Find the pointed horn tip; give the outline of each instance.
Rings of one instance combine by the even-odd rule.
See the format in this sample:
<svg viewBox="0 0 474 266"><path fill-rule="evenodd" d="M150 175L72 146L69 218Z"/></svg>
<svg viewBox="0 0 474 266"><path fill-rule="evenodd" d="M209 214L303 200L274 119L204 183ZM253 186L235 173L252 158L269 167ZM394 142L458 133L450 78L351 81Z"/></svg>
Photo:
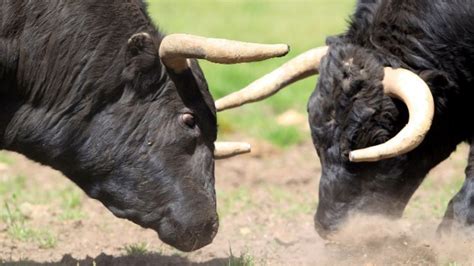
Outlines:
<svg viewBox="0 0 474 266"><path fill-rule="evenodd" d="M278 58L286 56L290 51L291 49L289 45L287 44L261 44L264 46L260 48L261 57L262 58L258 61L272 58Z"/></svg>
<svg viewBox="0 0 474 266"><path fill-rule="evenodd" d="M291 50L291 49L290 45L286 44L280 44L281 48L280 46L281 51L278 56L279 57L283 57L287 55Z"/></svg>
<svg viewBox="0 0 474 266"><path fill-rule="evenodd" d="M247 143L239 142L222 142L220 143L216 143L215 159L225 159L233 157L239 155L246 154L251 152L251 145Z"/></svg>
<svg viewBox="0 0 474 266"><path fill-rule="evenodd" d="M250 153L251 151L251 145L248 143L238 143L234 145L238 146L237 145L239 146L235 148L236 150L236 154L243 154Z"/></svg>

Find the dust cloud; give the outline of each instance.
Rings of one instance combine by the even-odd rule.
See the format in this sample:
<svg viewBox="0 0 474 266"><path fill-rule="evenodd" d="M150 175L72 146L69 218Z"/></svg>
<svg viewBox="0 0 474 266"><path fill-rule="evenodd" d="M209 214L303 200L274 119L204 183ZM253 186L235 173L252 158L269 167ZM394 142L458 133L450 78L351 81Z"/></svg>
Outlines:
<svg viewBox="0 0 474 266"><path fill-rule="evenodd" d="M327 258L324 259L324 264L339 265L474 265L474 242L472 236L461 229L454 230L448 235L436 235L436 225L431 221L425 223L414 222L404 219L394 221L381 217L356 215L352 217L348 223L337 233L331 236L325 245Z"/></svg>

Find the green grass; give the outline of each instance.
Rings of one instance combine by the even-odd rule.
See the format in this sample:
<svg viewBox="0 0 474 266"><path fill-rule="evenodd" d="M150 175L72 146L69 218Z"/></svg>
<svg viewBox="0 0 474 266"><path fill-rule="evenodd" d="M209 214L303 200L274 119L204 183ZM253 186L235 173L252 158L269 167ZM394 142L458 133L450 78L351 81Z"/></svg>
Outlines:
<svg viewBox="0 0 474 266"><path fill-rule="evenodd" d="M287 147L299 143L303 141L305 136L298 128L290 126L290 127L281 126L281 127L274 126L260 132L262 134L258 134L265 139L269 140L273 143L281 147Z"/></svg>
<svg viewBox="0 0 474 266"><path fill-rule="evenodd" d="M127 244L124 248L126 255L131 256L144 255L150 252L148 250L148 245L149 244L141 242L143 243L135 243L128 245Z"/></svg>
<svg viewBox="0 0 474 266"><path fill-rule="evenodd" d="M291 192L277 185L269 185L264 186L265 192L269 195L272 202L279 205L273 212L283 218L288 218L303 214L312 214L316 205L313 195L295 195ZM258 202L252 194L252 189L244 185L238 186L240 187L229 189L223 189L217 190L218 212L220 219L224 218L230 215L234 215L245 211L249 211L258 209L261 207L256 203Z"/></svg>
<svg viewBox="0 0 474 266"><path fill-rule="evenodd" d="M0 163L8 165L11 165L14 161L7 153L3 152L0 151Z"/></svg>
<svg viewBox="0 0 474 266"><path fill-rule="evenodd" d="M60 202L61 211L58 216L58 220L78 220L85 217L81 209L83 194L80 190L73 185L70 185L64 188L52 191L40 189L35 189L41 184L28 184L26 176L20 175L15 176L6 176L0 182L0 220L5 223L8 236L19 241L36 243L39 248L46 249L50 249L56 247L58 241L55 234L45 229L36 228L30 225L30 221L25 213L21 212L23 204L29 204L33 206L40 204L48 204L54 202Z"/></svg>
<svg viewBox="0 0 474 266"><path fill-rule="evenodd" d="M421 196L415 197L410 201L405 211L405 216L424 220L422 219L437 218L442 218L446 211L449 201L458 193L464 182L464 175L459 175L465 167L466 163L465 161L454 166L456 170L454 175L449 177L449 182L440 184L440 183L428 178L424 181L418 189L420 191L429 191L429 193L425 193Z"/></svg>
<svg viewBox="0 0 474 266"><path fill-rule="evenodd" d="M21 199L24 194L25 189L26 179L24 176L17 176L13 178L6 178L4 181L0 182L0 200L1 205L0 212L0 218L8 227L10 230L10 227L16 227L15 231L20 231L17 224L21 224L25 221L25 216L21 212L18 206L23 202Z"/></svg>
<svg viewBox="0 0 474 266"><path fill-rule="evenodd" d="M467 165L467 161L465 157L460 159L450 159L454 171L451 175L446 177L447 181L439 183L441 182L429 178L426 178L418 189L418 191L429 191L429 193L423 193L422 196L414 197L409 203L405 212L405 216L421 219L426 219L435 217L440 218L444 217L449 201L459 192L465 180L464 174L463 172Z"/></svg>
<svg viewBox="0 0 474 266"><path fill-rule="evenodd" d="M233 256L229 258L228 266L251 266L255 265L254 258L251 256L247 254L242 254L238 257Z"/></svg>
<svg viewBox="0 0 474 266"><path fill-rule="evenodd" d="M446 263L446 266L462 266L462 264L455 261L450 262Z"/></svg>
<svg viewBox="0 0 474 266"><path fill-rule="evenodd" d="M26 177L22 175L19 175L13 178L7 178L3 181L1 182L0 191L0 196L6 197L4 196L16 197L22 193L22 191L24 191L26 183Z"/></svg>
<svg viewBox="0 0 474 266"><path fill-rule="evenodd" d="M239 255L238 257L233 254L232 249L233 248L229 248L229 259L227 265L228 266L253 266L255 265L255 261L254 257L249 254L245 252L241 253L240 257Z"/></svg>
<svg viewBox="0 0 474 266"><path fill-rule="evenodd" d="M205 0L200 1L188 0L149 0L149 11L152 17L161 30L167 33L176 33L181 32L213 37L233 39L252 42L273 43L288 43L291 47L291 53L283 58L272 59L264 62L234 65L219 65L200 61L214 98L219 98L243 87L276 68L293 57L307 50L324 44L325 38L330 35L341 33L347 25L347 20L355 4L354 0L297 0L293 1L273 0L241 0L237 1ZM275 120L276 116L289 109L293 109L305 114L307 101L315 86L316 77L312 77L293 85L274 96L262 102L248 105L238 109L226 111L219 114L220 135L224 135L234 132L244 133L253 137L262 138L283 147L297 143L308 137L295 128L287 128L278 125Z"/></svg>
<svg viewBox="0 0 474 266"><path fill-rule="evenodd" d="M36 236L35 240L38 244L40 248L45 249L51 249L56 247L57 245L57 239L55 235L50 232L46 230L39 230L41 231L36 231Z"/></svg>
<svg viewBox="0 0 474 266"><path fill-rule="evenodd" d="M235 189L227 190L221 190L223 189L217 191L217 198L219 203L217 207L219 216L221 218L231 214L238 213L242 210L248 210L253 207L250 189L245 186L241 186Z"/></svg>
<svg viewBox="0 0 474 266"><path fill-rule="evenodd" d="M75 187L68 187L60 192L60 196L62 200L61 203L61 207L62 211L59 217L62 220L79 220L87 216L81 211L83 193Z"/></svg>
<svg viewBox="0 0 474 266"><path fill-rule="evenodd" d="M29 227L26 220L26 216L22 214L18 206L13 202L9 202L5 201L3 210L1 214L1 219L7 226L7 232L10 237L17 240L25 242L33 242L37 243L38 247L44 249L51 249L57 246L57 239L55 235L50 232L46 230L41 230Z"/></svg>
<svg viewBox="0 0 474 266"><path fill-rule="evenodd" d="M278 203L280 206L279 208L275 209L275 213L279 215L284 218L290 218L296 215L305 214L312 214L316 205L314 201L314 197L311 195L295 195L291 192L280 186L269 185L265 188L269 194L274 202Z"/></svg>
<svg viewBox="0 0 474 266"><path fill-rule="evenodd" d="M59 216L60 220L78 220L84 218L86 215L81 210L82 202L84 194L81 190L74 185L69 185L61 189L55 190L46 190L38 189L28 190L26 186L26 177L22 175L18 175L18 176L6 178L5 180L0 182L0 199L4 202L10 201L21 206L22 203L41 204L48 204L55 200L60 201L61 209ZM5 215L5 210L0 210L0 216Z"/></svg>

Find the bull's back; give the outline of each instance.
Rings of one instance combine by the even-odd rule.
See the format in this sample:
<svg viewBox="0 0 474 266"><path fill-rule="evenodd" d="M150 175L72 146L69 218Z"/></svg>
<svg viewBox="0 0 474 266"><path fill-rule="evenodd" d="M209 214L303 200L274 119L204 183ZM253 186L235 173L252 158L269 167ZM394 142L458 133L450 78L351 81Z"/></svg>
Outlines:
<svg viewBox="0 0 474 266"><path fill-rule="evenodd" d="M416 70L431 69L438 69L446 72L453 79L459 81L471 81L474 73L474 1L470 0L377 0L375 1L363 1L365 8L359 8L359 15L348 32L352 39L364 46L378 49L385 57L392 56L399 58L408 66ZM369 17L371 21L363 21Z"/></svg>
<svg viewBox="0 0 474 266"><path fill-rule="evenodd" d="M432 54L436 65L448 73L454 79L459 82L466 83L466 81L470 83L474 81L472 77L474 74L474 1L470 0L453 0L449 1L441 0L421 0L422 4L418 7L418 20L424 33L422 40L423 47L429 51L428 53Z"/></svg>

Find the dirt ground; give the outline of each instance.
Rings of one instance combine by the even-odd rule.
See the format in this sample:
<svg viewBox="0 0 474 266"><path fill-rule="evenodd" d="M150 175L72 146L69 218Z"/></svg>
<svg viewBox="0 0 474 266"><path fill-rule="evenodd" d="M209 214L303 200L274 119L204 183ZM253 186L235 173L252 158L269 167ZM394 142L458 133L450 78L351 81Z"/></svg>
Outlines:
<svg viewBox="0 0 474 266"><path fill-rule="evenodd" d="M0 222L0 262L19 265L48 263L66 265L319 265L474 265L474 244L463 234L456 234L451 237L439 239L435 237L435 230L443 213L446 202L458 188L454 188L442 195L446 200L438 203L441 191L451 184L453 179L462 180L467 148L463 146L448 160L434 170L428 178L429 182L418 191L409 207L405 218L399 221L388 221L377 218L358 217L331 242L323 241L313 229L313 215L317 200L317 190L320 167L311 143L307 143L281 151L259 142L254 142L254 154L218 162L216 172L219 212L221 217L219 233L212 244L193 253L179 252L160 242L155 232L143 229L132 223L115 217L98 202L90 199L80 192L80 210L84 215L78 219L59 219L61 202L54 198L46 203L36 202L23 203L22 209L26 209L29 227L47 229L56 239L55 244L47 248L41 248L35 241L23 241L13 238L7 231L7 224ZM38 191L55 191L73 185L58 172L29 161L18 154L8 154L13 163L0 165L0 175L4 179L20 174L27 177L25 192L32 195ZM140 246L140 255L126 250L133 245Z"/></svg>

